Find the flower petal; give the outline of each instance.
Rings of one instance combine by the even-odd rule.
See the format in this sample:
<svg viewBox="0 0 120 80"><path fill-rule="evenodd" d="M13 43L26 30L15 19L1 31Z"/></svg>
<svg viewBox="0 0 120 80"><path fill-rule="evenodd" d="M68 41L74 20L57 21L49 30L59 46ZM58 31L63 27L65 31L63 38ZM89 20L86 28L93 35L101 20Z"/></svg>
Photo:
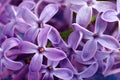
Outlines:
<svg viewBox="0 0 120 80"><path fill-rule="evenodd" d="M111 70L110 69L113 67L115 60L114 62L114 57L110 56L107 58L107 62L105 64L105 68L103 72L103 74L107 74L105 73Z"/></svg>
<svg viewBox="0 0 120 80"><path fill-rule="evenodd" d="M120 0L117 0L117 10L119 14L120 12Z"/></svg>
<svg viewBox="0 0 120 80"><path fill-rule="evenodd" d="M92 35L93 33L84 28L78 24L77 23L73 23L75 24L72 24L73 29L77 31L81 31L83 34L83 38L87 39L91 39L92 37Z"/></svg>
<svg viewBox="0 0 120 80"><path fill-rule="evenodd" d="M25 7L31 10L34 8L35 4L35 2L33 1L24 1L19 5L20 9L21 7Z"/></svg>
<svg viewBox="0 0 120 80"><path fill-rule="evenodd" d="M86 41L88 42L84 45L81 57L83 60L84 61L91 60L89 59L93 58L96 52L97 48L97 42L94 40L88 40L90 41Z"/></svg>
<svg viewBox="0 0 120 80"><path fill-rule="evenodd" d="M26 8L22 8L21 12L22 10L21 14L22 12L22 17L24 20L26 22L32 26L33 27L39 26L38 25L37 23L38 19L35 14L31 13L33 12L31 11L30 10Z"/></svg>
<svg viewBox="0 0 120 80"><path fill-rule="evenodd" d="M78 31L75 31L71 33L68 38L68 45L74 49L76 49L78 46L82 38L83 34Z"/></svg>
<svg viewBox="0 0 120 80"><path fill-rule="evenodd" d="M29 71L28 76L28 80L39 80L40 76L39 77L39 72L33 72Z"/></svg>
<svg viewBox="0 0 120 80"><path fill-rule="evenodd" d="M109 49L110 49L114 50L119 48L120 47L119 43L114 37L106 35L101 35L103 36L100 36L97 40L101 45Z"/></svg>
<svg viewBox="0 0 120 80"><path fill-rule="evenodd" d="M63 60L63 59L67 57L65 53L61 50L55 49L57 48L46 48L45 51L44 55L49 59L55 61Z"/></svg>
<svg viewBox="0 0 120 80"><path fill-rule="evenodd" d="M89 67L79 74L81 78L88 78L92 76L97 72L98 68L98 63L94 63L89 66Z"/></svg>
<svg viewBox="0 0 120 80"><path fill-rule="evenodd" d="M103 12L102 16L101 16L103 20L107 21L108 22L114 22L119 20L117 16L117 12L114 10L108 10L104 12Z"/></svg>
<svg viewBox="0 0 120 80"><path fill-rule="evenodd" d="M44 56L37 53L32 57L31 63L30 61L29 71L34 72L39 72L39 71L41 68L43 57Z"/></svg>
<svg viewBox="0 0 120 80"><path fill-rule="evenodd" d="M46 73L43 78L42 80L54 80L53 75L49 73Z"/></svg>
<svg viewBox="0 0 120 80"><path fill-rule="evenodd" d="M64 80L65 79L70 80L73 76L73 75L72 71L66 68L55 68L53 73L55 76Z"/></svg>
<svg viewBox="0 0 120 80"><path fill-rule="evenodd" d="M43 10L40 16L40 21L42 21L44 23L48 22L58 11L58 5L52 4L50 4L46 6Z"/></svg>
<svg viewBox="0 0 120 80"><path fill-rule="evenodd" d="M14 36L15 24L15 23L16 22L12 21L6 25L3 30L3 33L8 36Z"/></svg>
<svg viewBox="0 0 120 80"><path fill-rule="evenodd" d="M28 29L24 35L24 39L31 42L35 42L36 39L39 32L39 29L38 28L34 28L32 27Z"/></svg>
<svg viewBox="0 0 120 80"><path fill-rule="evenodd" d="M102 34L105 30L107 26L107 22L106 22L102 19L101 18L101 13L99 13L96 20L95 27L95 31L93 32L100 34Z"/></svg>
<svg viewBox="0 0 120 80"><path fill-rule="evenodd" d="M79 11L77 13L76 19L76 23L77 23L82 26L85 27L87 27L91 20L92 16L92 8L87 6L82 6L84 7L81 7Z"/></svg>
<svg viewBox="0 0 120 80"><path fill-rule="evenodd" d="M3 50L5 52L14 47L18 46L20 41L16 38L8 38L10 39L6 39L2 44L1 47Z"/></svg>
<svg viewBox="0 0 120 80"><path fill-rule="evenodd" d="M59 63L59 61L54 61L48 60L47 62L47 66L52 66L54 69Z"/></svg>
<svg viewBox="0 0 120 80"><path fill-rule="evenodd" d="M60 35L58 31L53 27L52 27L48 35L48 39L53 43L51 44L58 44L60 41L61 36Z"/></svg>
<svg viewBox="0 0 120 80"><path fill-rule="evenodd" d="M24 65L20 62L13 61L8 58L4 55L5 58L3 59L3 63L7 69L14 70L18 70L22 68L23 66Z"/></svg>
<svg viewBox="0 0 120 80"><path fill-rule="evenodd" d="M95 5L94 6L95 10L96 9L98 10L96 11L103 12L109 9L116 9L116 5L112 2L108 1L96 1Z"/></svg>
<svg viewBox="0 0 120 80"><path fill-rule="evenodd" d="M37 52L37 46L34 44L30 42L26 41L21 41L20 45L19 46L19 50L20 48L21 52L26 53L33 53Z"/></svg>
<svg viewBox="0 0 120 80"><path fill-rule="evenodd" d="M41 29L38 35L37 41L39 46L41 47L45 47L47 44L47 42L48 38L47 40L50 30L51 32L51 27L45 27Z"/></svg>

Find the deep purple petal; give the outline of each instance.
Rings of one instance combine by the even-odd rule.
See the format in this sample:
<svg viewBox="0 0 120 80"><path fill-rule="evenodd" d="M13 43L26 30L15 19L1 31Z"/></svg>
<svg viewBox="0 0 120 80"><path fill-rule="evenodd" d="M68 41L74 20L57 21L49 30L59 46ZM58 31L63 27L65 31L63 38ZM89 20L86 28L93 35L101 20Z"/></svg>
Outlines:
<svg viewBox="0 0 120 80"><path fill-rule="evenodd" d="M39 32L39 29L38 28L34 28L32 27L28 29L24 35L24 39L31 42L35 42L36 39Z"/></svg>
<svg viewBox="0 0 120 80"><path fill-rule="evenodd" d="M14 47L18 46L20 41L16 38L8 38L10 39L6 39L2 44L1 47L3 50L5 52Z"/></svg>
<svg viewBox="0 0 120 80"><path fill-rule="evenodd" d="M113 2L107 1L96 1L95 5L94 6L95 10L96 9L98 10L96 11L103 12L109 9L115 9L116 7L116 6Z"/></svg>
<svg viewBox="0 0 120 80"><path fill-rule="evenodd" d="M23 66L24 65L20 62L15 61L11 60L5 56L4 57L6 58L3 59L3 63L7 69L14 70L18 70L22 68Z"/></svg>
<svg viewBox="0 0 120 80"><path fill-rule="evenodd" d="M91 65L86 69L82 72L80 73L80 77L83 78L88 78L92 76L97 72L98 68L98 63L94 63Z"/></svg>
<svg viewBox="0 0 120 80"><path fill-rule="evenodd" d="M53 75L49 73L46 73L43 78L42 80L54 80Z"/></svg>
<svg viewBox="0 0 120 80"><path fill-rule="evenodd" d="M98 14L95 25L95 31L93 32L100 34L104 32L107 26L107 22L106 22L102 19L101 18L101 14Z"/></svg>
<svg viewBox="0 0 120 80"><path fill-rule="evenodd" d="M58 31L53 27L52 27L48 35L48 39L53 43L51 44L58 44L60 41L61 37Z"/></svg>
<svg viewBox="0 0 120 80"><path fill-rule="evenodd" d="M21 51L21 52L26 53L33 53L37 52L37 46L34 44L30 42L26 41L21 41L19 48Z"/></svg>
<svg viewBox="0 0 120 80"><path fill-rule="evenodd" d="M101 36L96 40L101 44L101 45L109 49L110 49L114 50L119 48L120 46L119 47L119 43L114 37L107 35L103 35Z"/></svg>
<svg viewBox="0 0 120 80"><path fill-rule="evenodd" d="M58 11L58 5L54 4L50 4L46 6L43 10L40 16L40 21L42 21L44 23L48 22Z"/></svg>
<svg viewBox="0 0 120 80"><path fill-rule="evenodd" d="M87 6L83 6L83 8L82 6L78 12L77 11L76 21L78 24L84 27L87 27L91 20L92 16L92 8Z"/></svg>
<svg viewBox="0 0 120 80"><path fill-rule="evenodd" d="M66 54L61 50L54 48L46 48L45 51L44 55L49 59L55 61L64 60L62 59L66 58Z"/></svg>
<svg viewBox="0 0 120 80"><path fill-rule="evenodd" d="M26 22L32 26L33 27L34 27L38 26L38 22L37 24L38 19L34 13L33 14L31 10L30 12L30 10L26 8L22 8L22 12L20 13L22 13L22 17L24 20Z"/></svg>
<svg viewBox="0 0 120 80"><path fill-rule="evenodd" d="M114 22L119 20L117 16L117 12L114 10L108 10L104 12L101 17L102 17L102 19L108 22Z"/></svg>
<svg viewBox="0 0 120 80"><path fill-rule="evenodd" d="M81 58L85 61L89 60L94 57L95 54L97 49L97 42L94 40L88 40L90 41L86 41L88 42L84 45L82 53Z"/></svg>
<svg viewBox="0 0 120 80"><path fill-rule="evenodd" d="M78 31L75 31L71 33L68 38L68 44L71 48L76 49L78 46L82 38L83 34Z"/></svg>
<svg viewBox="0 0 120 80"><path fill-rule="evenodd" d="M70 80L73 76L73 75L72 71L66 68L55 68L53 74L57 77L64 80L65 79L66 79Z"/></svg>
<svg viewBox="0 0 120 80"><path fill-rule="evenodd" d="M73 29L77 31L81 31L83 34L83 38L87 39L85 38L90 39L92 38L92 35L93 33L84 28L78 24L77 23L73 23L75 24L72 24Z"/></svg>
<svg viewBox="0 0 120 80"><path fill-rule="evenodd" d="M31 10L34 8L35 4L35 2L33 1L24 1L19 5L20 9L21 7L25 7Z"/></svg>
<svg viewBox="0 0 120 80"><path fill-rule="evenodd" d="M39 33L38 36L37 41L39 46L41 47L45 47L47 43L47 38L49 34L50 30L51 32L51 27L44 27L46 28L42 28Z"/></svg>
<svg viewBox="0 0 120 80"><path fill-rule="evenodd" d="M30 63L29 70L32 72L38 72L41 68L43 57L44 56L37 53L32 57L32 59Z"/></svg>
<svg viewBox="0 0 120 80"><path fill-rule="evenodd" d="M28 76L28 80L39 80L40 77L39 74L40 76L39 72L33 72L29 71Z"/></svg>

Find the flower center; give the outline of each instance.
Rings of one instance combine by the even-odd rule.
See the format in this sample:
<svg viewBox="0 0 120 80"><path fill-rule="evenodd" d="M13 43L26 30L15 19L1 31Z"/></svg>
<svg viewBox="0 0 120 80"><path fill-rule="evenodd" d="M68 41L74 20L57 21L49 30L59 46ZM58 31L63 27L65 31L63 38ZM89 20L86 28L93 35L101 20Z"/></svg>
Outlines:
<svg viewBox="0 0 120 80"><path fill-rule="evenodd" d="M42 22L41 24L40 22L39 27L42 28L43 26Z"/></svg>
<svg viewBox="0 0 120 80"><path fill-rule="evenodd" d="M92 35L94 36L92 37L97 38L98 36L98 34L96 33Z"/></svg>
<svg viewBox="0 0 120 80"><path fill-rule="evenodd" d="M48 66L47 68L49 71L53 69L53 67L52 66Z"/></svg>
<svg viewBox="0 0 120 80"><path fill-rule="evenodd" d="M44 48L42 47L39 48L39 53L40 53L44 52Z"/></svg>

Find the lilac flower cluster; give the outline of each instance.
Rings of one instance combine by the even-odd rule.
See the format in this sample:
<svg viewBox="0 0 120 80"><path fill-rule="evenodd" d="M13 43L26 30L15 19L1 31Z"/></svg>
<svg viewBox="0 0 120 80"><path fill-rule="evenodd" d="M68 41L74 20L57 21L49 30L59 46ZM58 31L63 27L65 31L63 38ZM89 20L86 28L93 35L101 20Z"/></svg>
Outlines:
<svg viewBox="0 0 120 80"><path fill-rule="evenodd" d="M101 74L105 76L114 75L119 75L120 71L120 42L119 44L120 38L120 0L114 1L107 1L85 0L0 0L0 80L7 80L5 79L12 80L95 80L94 76L99 72Z"/></svg>

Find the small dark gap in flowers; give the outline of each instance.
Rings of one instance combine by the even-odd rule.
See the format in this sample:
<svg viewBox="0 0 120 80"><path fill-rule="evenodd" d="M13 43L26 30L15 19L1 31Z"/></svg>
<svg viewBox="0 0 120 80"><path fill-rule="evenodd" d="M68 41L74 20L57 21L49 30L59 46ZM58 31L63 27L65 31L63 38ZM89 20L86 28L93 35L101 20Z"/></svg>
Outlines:
<svg viewBox="0 0 120 80"><path fill-rule="evenodd" d="M16 6L17 6L24 0L11 0L10 4Z"/></svg>

